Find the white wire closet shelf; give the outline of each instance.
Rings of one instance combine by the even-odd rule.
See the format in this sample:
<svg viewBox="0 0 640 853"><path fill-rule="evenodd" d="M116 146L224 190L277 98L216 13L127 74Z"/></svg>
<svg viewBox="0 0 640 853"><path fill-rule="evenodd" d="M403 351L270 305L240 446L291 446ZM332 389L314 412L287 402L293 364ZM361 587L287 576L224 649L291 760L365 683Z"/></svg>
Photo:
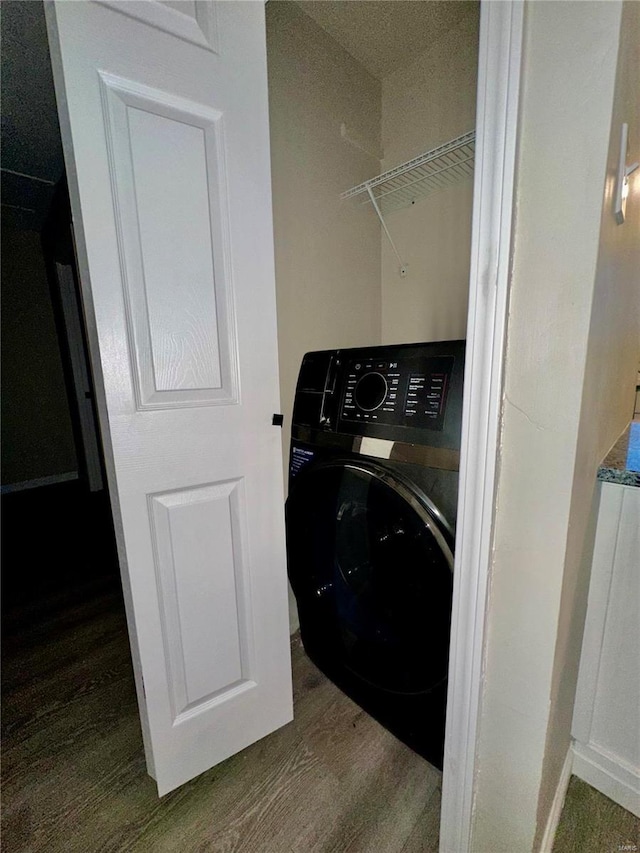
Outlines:
<svg viewBox="0 0 640 853"><path fill-rule="evenodd" d="M372 203L379 214L385 214L397 209L411 205L418 199L428 194L464 180L473 175L475 146L475 131L471 131L377 176L341 194L341 198L346 200L364 194L363 203Z"/></svg>

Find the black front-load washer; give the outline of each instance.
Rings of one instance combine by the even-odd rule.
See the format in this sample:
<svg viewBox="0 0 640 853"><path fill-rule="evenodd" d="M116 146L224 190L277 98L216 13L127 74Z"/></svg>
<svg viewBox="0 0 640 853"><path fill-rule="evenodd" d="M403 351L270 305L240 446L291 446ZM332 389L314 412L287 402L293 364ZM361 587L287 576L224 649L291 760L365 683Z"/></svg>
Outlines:
<svg viewBox="0 0 640 853"><path fill-rule="evenodd" d="M436 766L442 767L453 571L454 530L457 501L464 356L464 341L314 352L304 356L297 385L293 417L288 498L286 508L288 575L297 600L302 641L309 656L324 673L389 730Z"/></svg>

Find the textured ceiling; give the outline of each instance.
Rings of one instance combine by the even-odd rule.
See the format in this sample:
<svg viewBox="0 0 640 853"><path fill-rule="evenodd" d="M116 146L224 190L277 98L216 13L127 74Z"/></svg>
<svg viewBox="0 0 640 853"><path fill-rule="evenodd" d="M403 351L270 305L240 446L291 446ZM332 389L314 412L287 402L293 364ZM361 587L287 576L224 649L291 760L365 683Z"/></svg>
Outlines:
<svg viewBox="0 0 640 853"><path fill-rule="evenodd" d="M479 2L457 2L453 0L375 0L298 0L299 6L372 74L381 79L409 62L447 31L477 9Z"/></svg>
<svg viewBox="0 0 640 853"><path fill-rule="evenodd" d="M2 49L2 82L1 86L2 108L1 138L2 148L2 195L3 215L23 227L38 228L48 207L53 190L53 185L61 176L63 169L63 156L49 55L43 4L37 0L3 0L1 19Z"/></svg>
<svg viewBox="0 0 640 853"><path fill-rule="evenodd" d="M19 219L24 227L38 227L48 206L53 186L63 172L63 159L43 8L41 0L3 0L1 20L2 34L2 198L4 215ZM381 78L408 63L420 52L478 7L476 2L445 0L298 0L300 7L376 77Z"/></svg>

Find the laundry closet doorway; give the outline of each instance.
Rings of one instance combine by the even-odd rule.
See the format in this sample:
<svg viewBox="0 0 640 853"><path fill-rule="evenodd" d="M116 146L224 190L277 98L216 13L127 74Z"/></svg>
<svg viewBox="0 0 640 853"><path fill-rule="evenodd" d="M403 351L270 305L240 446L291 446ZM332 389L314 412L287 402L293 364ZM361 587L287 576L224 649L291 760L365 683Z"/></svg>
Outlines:
<svg viewBox="0 0 640 853"><path fill-rule="evenodd" d="M473 164L480 4L475 2L270 2L266 5L266 18L280 386L284 420L283 447L285 482L287 478L291 417L297 374L305 351L466 338L473 192ZM373 190L393 243L389 240L366 192L342 199L351 188L421 156L427 162ZM471 141L431 162L429 154L465 135ZM295 603L290 595L291 629L297 626Z"/></svg>
<svg viewBox="0 0 640 853"><path fill-rule="evenodd" d="M449 4L448 13L461 15L429 45L416 41L416 21L404 31L404 49L396 54L397 68L372 68L367 75L354 59L370 36L353 19L364 5L379 12L375 25L385 27L383 4L267 3L267 21L271 146L281 395L285 414L283 453L286 474L293 395L301 355L307 350L370 344L378 332L382 343L467 337L467 364L459 509L440 843L442 850L470 851L476 728L480 696L483 632L501 383L503 334L506 311L515 138L522 30L522 7L517 4L482 3L480 33L474 4ZM475 181L459 179L384 216L394 248L366 198L339 199L352 187L472 130L475 138ZM446 4L402 4L409 14L440 6L446 15ZM297 626L296 602L290 593L291 629ZM333 6L351 18L345 33Z"/></svg>
<svg viewBox="0 0 640 853"><path fill-rule="evenodd" d="M134 110L140 110L147 115L152 115L159 119L166 120L165 129L169 132L168 128L174 124L181 124L185 126L196 126L206 132L208 127L213 126L220 116L214 115L215 111L194 109L194 104L202 97L205 101L207 96L199 95L193 102L183 94L184 88L181 84L177 87L181 91L177 96L163 97L166 93L144 81L137 85L130 86L127 78L110 71L101 75L99 79L89 76L84 78L86 82L91 79L91 84L86 88L73 77L79 67L74 67L77 57L81 55L90 39L83 38L82 43L78 40L78 26L71 27L68 20L66 34L61 33L62 62L59 55L54 58L54 66L57 62L58 85L63 96L59 101L64 104L66 95L72 122L66 117L65 132L67 136L66 142L70 147L68 151L69 162L76 166L71 150L75 148L76 159L82 160L78 174L74 176L74 181L79 179L80 191L84 180L84 205L79 204L78 186L72 187L72 202L74 206L74 212L78 225L82 224L83 233L79 242L87 244L80 247L81 263L81 273L85 290L85 297L91 310L96 310L98 314L103 309L107 311L103 317L104 323L99 322L92 330L93 353L96 360L102 359L102 373L107 375L107 394L100 388L102 408L103 430L112 442L115 432L129 429L129 435L134 424L130 416L135 413L125 410L128 405L125 398L130 397L136 411L143 412L179 409L184 404L197 410L196 398L204 400L203 396L192 392L214 388L221 388L223 393L219 394L216 403L235 405L238 401L234 395L237 388L234 384L233 371L229 372L228 366L224 362L225 350L223 345L222 354L222 363L217 366L222 375L205 387L190 380L182 384L169 372L162 375L160 383L154 386L153 382L157 379L144 363L144 352L142 352L142 360L136 359L140 352L126 352L126 342L134 341L134 350L138 345L138 334L154 334L160 329L149 328L149 324L145 324L144 315L145 305L138 301L135 292L133 302L130 302L126 316L121 314L121 305L115 306L118 301L112 283L119 280L122 274L134 272L140 261L140 246L127 248L126 241L130 239L131 232L127 230L124 242L120 231L120 240L113 240L113 217L115 213L116 231L129 214L133 212L148 214L151 218L147 223L155 227L157 210L152 203L152 194L146 198L146 210L132 210L140 199L127 199L126 192L122 193L118 191L126 188L126 180L122 181L122 175L130 174L131 168L138 169L143 180L147 177L147 188L150 192L154 184L150 177L150 169L165 162L161 156L158 162L144 162L140 160L136 163L131 163L132 154L122 147L124 131L131 133L131 126L127 127L123 122L123 112L121 104ZM190 638L179 635L181 627L175 619L176 614L175 603L171 600L173 592L172 582L179 579L175 572L175 564L163 559L163 553L158 560L158 552L170 543L165 533L170 530L173 520L171 516L179 523L186 514L198 512L192 508L202 503L217 503L221 506L224 501L228 503L235 486L240 480L230 475L212 474L205 484L202 480L202 471L196 476L197 468L188 468L194 474L189 476L189 484L179 482L174 478L167 484L154 474L151 481L143 488L141 494L147 504L147 514L151 513L154 519L150 535L156 536L155 552L152 541L150 549L146 544L142 550L155 553L155 568L160 570L160 588L145 599L144 590L139 587L140 581L135 579L136 563L136 553L141 542L136 542L137 534L128 537L123 535L120 528L121 552L123 563L123 571L128 571L128 580L133 582L134 587L138 586L138 605L129 611L130 628L134 649L134 661L139 653L140 633L137 629L148 631L146 640L148 653L154 660L147 672L152 678L139 679L139 698L143 709L150 701L149 690L152 689L151 702L158 698L158 691L162 694L173 691L173 699L166 704L169 712L175 718L176 708L178 708L178 716L186 714L181 722L191 724L201 711L208 711L220 705L219 690L233 692L233 699L238 695L237 686L243 688L238 692L244 692L252 688L251 667L251 654L245 654L248 647L256 648L251 642L239 651L240 661L240 685L237 679L220 683L214 690L206 678L196 687L203 690L195 699L190 699L188 689L186 695L186 705L179 690L175 691L177 683L171 683L171 677L175 679L176 669L166 668L167 662L162 660L163 654L170 659L176 650L172 648L172 637L184 640ZM494 112L493 117L494 123L492 128L495 150L491 157L487 157L488 168L503 160L503 150L509 141L509 128L504 109L505 94L498 82L501 74L507 69L514 53L518 54L519 46L510 53L509 45L502 44L500 40L501 35L518 29L518 23L514 23L514 16L511 4L502 4L506 7L504 12L492 11L485 11L485 44L481 51L481 69L484 65L489 83L489 94L485 96L489 106ZM185 11L175 8L178 4L171 4L138 4L129 6L125 15L121 14L121 18L126 18L129 22L126 26L141 34L143 31L137 23L131 27L131 21L140 21L149 25L155 33L175 33L178 39L202 45L202 36L198 34L191 24L195 21L198 30L204 34L209 46L205 46L206 50L212 49L212 53L217 53L220 46L216 40L217 29L215 19L202 14L210 7L197 5L192 13L190 4L184 4ZM139 451L135 459L131 456L131 464L125 464L125 468L118 472L118 460L113 455L113 447L106 449L111 476L116 486L114 493L114 510L117 526L123 523L125 527L131 524L131 518L126 517L133 505L127 500L123 500L123 490L116 487L123 482L123 470L126 475L127 488L141 485L139 476L141 457ZM478 343L478 354L474 348L473 353L479 357L473 360L473 369L485 372L489 383L480 383L485 397L487 389L492 400L499 386L501 358L491 360L486 354L486 346L483 350ZM494 308L492 319L473 319L473 333L479 337L483 332L489 331L488 341L493 345L496 354L500 352L500 341L494 342L495 320L496 310L499 315L504 306L496 308L495 294L475 294L475 300L483 309ZM96 299L99 289L95 289L98 281L105 271L100 269L101 260L98 255L98 266L91 264L92 251L87 251L93 238L97 240L100 252L105 251L107 242L111 241L109 248L109 282L101 297ZM173 88L172 78L167 66L161 67L166 61L166 57L160 49L162 40L167 41L163 36L153 36L159 41L154 56L151 61L154 71L160 71L160 81L169 89ZM495 198L488 198L489 213L493 204L493 209L506 210L510 203L510 198L501 192L505 177L501 174L493 175L494 183L493 192ZM478 432L487 431L487 417L490 428L493 411L489 406L489 414L483 420L482 416L487 414L486 410L479 411L478 422L469 424L469 417L463 437L478 439ZM475 228L477 247L480 253L486 246L492 236L505 236L502 232L498 235L496 228L491 235L491 222L482 234L483 221L477 210ZM242 501L246 498L238 489L238 495L231 499L232 509L240 506L238 526L230 531L230 535L235 544L244 542L243 536L247 531L243 528L242 511ZM83 134L89 134L89 127L92 121L101 127L104 121L107 132L108 149L106 161L104 157L104 137L94 148L89 142L88 136ZM160 130L162 122L139 117L139 122L134 125L134 131L142 141L152 133ZM155 306L147 304L146 308L156 319L160 318L160 325L173 322L175 318L171 313L166 311L166 301L163 296L157 302ZM236 342L233 338L233 325L228 316L222 320L220 328L224 334L223 343L229 346L227 348L231 353ZM340 122L341 144L345 142L356 150L363 142L357 138L357 133L345 126L343 134L342 126L344 122ZM255 205L259 202L260 209L264 211L265 194L258 192L255 196L253 206L247 197L244 211L245 223L253 221L249 212L256 209ZM243 597L242 579L247 577L245 563L238 565L230 565L231 573L239 572L240 578L236 574L236 588L239 598ZM227 150L230 163L235 169L241 164L243 149L243 143L239 146L233 146ZM382 291L379 302L374 301L373 312L376 317L373 323L374 329L379 318L380 337L382 336L383 308ZM242 635L251 620L243 619L248 611L241 606L237 609L242 647ZM139 65L128 57L124 64L124 71L136 78ZM180 220L183 231L181 236L193 242L195 234L187 230L186 224L190 221L188 217ZM479 471L488 458L491 463L492 447L486 447L479 460L477 470ZM355 313L367 303L367 296L358 295L351 306ZM104 169L106 162L111 170L110 181L105 181L99 188L95 181L95 175L100 173L99 182L106 177ZM88 62L89 66L93 65L93 72L99 66L104 66L104 57L96 56ZM186 764L173 779L166 779L163 786L167 788L177 784L176 779L185 772ZM242 54L242 50L236 56L239 79L243 80ZM339 305L335 308L333 320L337 321L345 315L344 306ZM243 383L243 392L245 401L252 396L248 393L251 383L249 374L247 374L248 381ZM104 35L104 30L99 31L94 27L95 44L101 46ZM99 5L101 9L117 9L121 13L125 10L118 8L118 4L104 2ZM125 376L128 382L132 375L137 382L135 389L125 388L123 382ZM167 578L167 585L164 594L164 604L158 600L164 583L161 577L164 573ZM203 659L201 654L195 662L197 677L203 674L201 663ZM114 211L112 209L113 199L107 204L106 188L113 193L116 202ZM206 429L189 431L190 437L202 436L203 442ZM197 600L193 588L189 596L194 607L199 607L202 602ZM245 4L224 4L219 4L218 10L236 8ZM496 49L496 61L490 68L488 60L492 48ZM234 251L238 251L238 246L243 242L239 231L233 243ZM186 137L190 134L185 129L183 138L177 140L188 147L192 144ZM269 306L263 316L264 323L268 323L273 317ZM254 266L257 281L263 280L265 270L259 270ZM61 11L67 4L57 3L56 17L67 13ZM260 416L264 418L266 411L272 407L265 403L260 410ZM191 418L192 426L196 424L200 415L194 410ZM378 225L376 225L376 236L373 236L374 249L380 236ZM138 514L139 530L145 528L149 521L142 524L142 515ZM504 259L501 255L498 261L497 271L502 272ZM171 205L163 203L163 210L168 214L172 212ZM174 13L192 20L190 22L178 21ZM234 551L233 559L246 552L241 548ZM477 643L480 634L470 635L471 643ZM218 486L223 483L227 485L231 484L234 487L220 490ZM100 201L96 199L95 192L92 196L92 188L100 191ZM209 442L213 441L214 432L209 432L206 437ZM282 709L282 713L276 713L274 719L279 716L286 717L286 709ZM265 375L266 366L263 361L259 373ZM474 273L472 264L472 285L477 288L477 278L474 282ZM148 582L152 580L153 573L146 569ZM117 50L121 57L125 49L121 44ZM278 523L272 519L268 526L275 525L274 530L278 528ZM180 242L174 233L172 239L176 246ZM470 737L466 737L465 746L473 739L473 731ZM218 202L225 191L215 193ZM120 32L125 26L121 20L117 28ZM383 251L380 247L374 254L378 258ZM229 101L229 116L233 110L233 102ZM177 422L177 415L171 415L166 417ZM149 562L148 555L144 558L152 569L153 561ZM260 240L259 245L260 251L264 250L264 243ZM468 649L461 652L462 660L468 653ZM228 213L223 206L220 211L223 216ZM120 254L120 274L116 271ZM341 180L339 190L347 189ZM142 304L142 315L135 316ZM125 593L132 594L125 582ZM253 250L255 264L255 244L248 247ZM63 83L62 67L66 61L65 70ZM162 64L155 60L163 54ZM250 29L255 33L253 26L258 19L254 19ZM105 222L109 223L106 235L104 231ZM222 282L229 281L222 272ZM238 634L238 624L231 631ZM55 22L52 16L52 30L55 30ZM238 513L231 512L232 517L238 518ZM88 90L91 86L93 94L89 97ZM102 296L106 300L101 307L100 303ZM191 450L198 450L192 441ZM256 113L263 116L260 106ZM370 175L363 175L361 180L366 180ZM161 415L155 415L155 419L158 423ZM365 250L359 250L369 257L369 253ZM471 342L476 346L473 336L470 336ZM174 187L175 192L180 193L179 187ZM134 451L135 447L131 445L128 451ZM153 308L159 309L160 313L154 313ZM189 541L184 528L185 541ZM235 93L236 95L245 90L239 89ZM98 101L93 97L98 91ZM262 606L265 602L261 599L258 603ZM144 660L141 672L145 672ZM196 118L197 122L185 120ZM163 364L157 365L153 368L161 368ZM100 212L96 217L96 211L100 207ZM266 256L266 267L270 261ZM91 275L91 284L89 284L89 271ZM140 658L136 661L140 669ZM163 168L162 174L169 174ZM118 408L125 403L125 409ZM224 34L224 26L219 30ZM192 490L200 490L197 495ZM113 399L108 400L110 392ZM226 55L233 54L231 49ZM103 114L98 118L100 109ZM269 450L270 459L274 458ZM224 185L218 184L218 190ZM130 300L131 294L125 294ZM213 197L210 192L209 202ZM156 243L159 250L161 243ZM149 506L147 499L152 499ZM134 280L133 285L135 291L136 284ZM205 374L207 371L207 364L205 364ZM272 441L266 443L271 447ZM365 151L368 157L371 152ZM155 238L160 236L156 231ZM136 589L132 592L135 598ZM218 143L222 139L218 135ZM153 591L153 583L149 588ZM138 676L142 676L139 668ZM319 324L320 318L315 317ZM204 378L209 381L211 376ZM222 408L215 410L220 413ZM210 445L202 444L203 448ZM187 196L182 196L183 202ZM204 299L207 293L202 293ZM246 244L242 249L247 250ZM113 343L119 344L114 348ZM188 678L183 674L182 679ZM513 41L517 41L517 34ZM234 437L239 438L237 432ZM169 600L169 607L165 606ZM204 705L200 709L197 705ZM248 161L243 164L247 167ZM347 185L353 182L348 180ZM282 608L278 611L283 614ZM206 162L216 164L209 160ZM153 613L155 607L159 608ZM340 345L345 345L341 340ZM211 179L211 173L207 176ZM244 640L248 639L244 634ZM138 640L138 648L135 647ZM172 137L174 144L176 140ZM70 169L72 175L74 170ZM86 74L86 70L81 73ZM498 323L498 333L500 328ZM124 346L124 350L119 347ZM119 217L122 221L118 222ZM270 625L274 624L271 620Z"/></svg>
<svg viewBox="0 0 640 853"><path fill-rule="evenodd" d="M422 339L467 338L466 363L442 804L440 850L464 853L472 850L472 817L494 495L502 390L523 31L523 3L480 2L478 31L473 4L392 3L386 4L302 2L296 5L268 2L267 6L272 162L281 398L286 417L282 448L286 467L293 396L301 355L308 350L370 343L378 328L383 343ZM454 181L385 217L394 248L369 205L345 200L345 191L373 177L377 160L383 171L468 132L474 135L473 182ZM403 70L400 65L381 86L380 115L370 105L377 99L375 75L385 76L381 67L366 75L348 59L361 56L359 45L372 37L357 10L406 7L439 7L446 16L457 6L461 18L451 27L444 26L431 54L416 38L416 23L404 31L404 54L415 52ZM314 22L323 26L305 45L304 33ZM388 39L389 23L374 16L373 31L378 24ZM342 31L335 6L352 19ZM296 627L295 601L290 597L291 629ZM288 16L299 23L300 31L282 25ZM328 75L316 74L318 65L330 66ZM354 127L345 122L345 111L354 116ZM356 79L355 90L346 85L352 74ZM358 85L369 97L358 99ZM437 60L450 72L437 71Z"/></svg>

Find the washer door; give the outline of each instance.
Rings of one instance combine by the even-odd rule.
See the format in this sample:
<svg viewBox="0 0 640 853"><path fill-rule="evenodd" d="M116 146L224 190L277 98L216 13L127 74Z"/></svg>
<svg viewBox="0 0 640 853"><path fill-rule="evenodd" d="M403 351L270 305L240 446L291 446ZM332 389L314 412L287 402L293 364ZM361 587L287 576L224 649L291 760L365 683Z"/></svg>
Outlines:
<svg viewBox="0 0 640 853"><path fill-rule="evenodd" d="M290 580L298 602L303 640L318 655L332 664L343 665L360 679L383 690L406 694L427 693L446 678L447 671L452 594L453 555L447 537L427 503L412 486L375 464L346 461L314 466L301 474L287 503L287 537Z"/></svg>

